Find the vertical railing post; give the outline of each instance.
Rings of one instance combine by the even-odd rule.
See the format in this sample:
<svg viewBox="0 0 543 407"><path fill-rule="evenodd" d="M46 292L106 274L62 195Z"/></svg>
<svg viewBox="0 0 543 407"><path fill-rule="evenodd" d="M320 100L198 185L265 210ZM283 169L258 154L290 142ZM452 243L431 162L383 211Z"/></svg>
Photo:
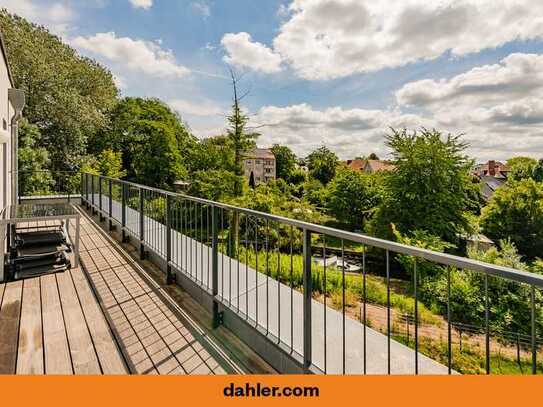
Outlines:
<svg viewBox="0 0 543 407"><path fill-rule="evenodd" d="M85 193L86 199L85 197L86 203L86 208L88 209L90 208L89 197L89 174L87 173L85 173Z"/></svg>
<svg viewBox="0 0 543 407"><path fill-rule="evenodd" d="M140 248L140 258L141 260L145 259L145 251L144 240L145 236L144 225L144 192L142 188L140 186L139 191L139 226Z"/></svg>
<svg viewBox="0 0 543 407"><path fill-rule="evenodd" d="M95 214L95 177L92 173L91 175L91 210L92 214Z"/></svg>
<svg viewBox="0 0 543 407"><path fill-rule="evenodd" d="M212 278L211 285L213 300L213 327L216 328L220 325L219 310L219 305L217 300L218 292L218 263L219 261L218 250L219 216L218 209L216 206L212 206L212 260L211 258L212 266Z"/></svg>
<svg viewBox="0 0 543 407"><path fill-rule="evenodd" d="M172 199L171 195L167 194L166 197L165 211L166 213L166 251L167 273L167 284L171 284L175 283L175 276L172 272L172 265L171 267L172 256Z"/></svg>
<svg viewBox="0 0 543 407"><path fill-rule="evenodd" d="M112 205L113 200L112 193L112 180L110 179L108 179L108 184L109 204L109 216L109 231L112 231L113 229L113 220L112 222L113 216L112 209L113 203Z"/></svg>
<svg viewBox="0 0 543 407"><path fill-rule="evenodd" d="M71 184L71 180L68 174L66 172L65 175L64 180L67 190L67 197L68 203L71 203L71 187L70 189Z"/></svg>
<svg viewBox="0 0 543 407"><path fill-rule="evenodd" d="M86 192L85 175L82 171L80 178L80 188L81 204L83 205L85 200Z"/></svg>
<svg viewBox="0 0 543 407"><path fill-rule="evenodd" d="M102 198L102 180L101 176L98 176L99 188L99 218L100 222L104 220L103 214L102 209L103 211Z"/></svg>
<svg viewBox="0 0 543 407"><path fill-rule="evenodd" d="M312 298L312 288L311 265L312 261L311 246L311 232L305 228L303 231L303 256L304 260L303 265L303 347L304 369L306 373L309 372L309 369L312 363L312 316L311 312Z"/></svg>
<svg viewBox="0 0 543 407"><path fill-rule="evenodd" d="M126 225L126 205L127 191L126 184L122 183L121 186L122 190L121 191L121 205L122 207L121 212L122 210L121 217L121 238L123 243L127 242Z"/></svg>

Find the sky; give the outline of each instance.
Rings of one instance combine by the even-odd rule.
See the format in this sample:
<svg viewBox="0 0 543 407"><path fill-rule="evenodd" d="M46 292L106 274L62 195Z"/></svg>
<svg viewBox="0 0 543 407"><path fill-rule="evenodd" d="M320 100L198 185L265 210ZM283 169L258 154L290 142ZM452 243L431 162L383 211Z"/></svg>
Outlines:
<svg viewBox="0 0 543 407"><path fill-rule="evenodd" d="M263 148L276 143L288 145L301 156L324 144L345 160L374 152L386 159L385 135L393 128L435 128L445 133L460 134L470 145L468 153L478 161L491 159L504 160L517 154L543 158L543 2L528 0L160 0L0 0L0 6L46 27L84 55L95 59L111 70L123 96L159 97L177 111L199 138L223 133L233 96L228 67L240 77L240 92L248 94L241 103L261 135L258 142Z"/></svg>

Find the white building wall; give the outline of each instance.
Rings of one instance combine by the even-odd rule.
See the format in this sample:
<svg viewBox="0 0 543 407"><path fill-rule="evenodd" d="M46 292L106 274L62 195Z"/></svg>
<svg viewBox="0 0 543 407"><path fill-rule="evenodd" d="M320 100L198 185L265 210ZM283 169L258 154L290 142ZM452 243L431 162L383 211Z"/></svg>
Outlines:
<svg viewBox="0 0 543 407"><path fill-rule="evenodd" d="M10 157L11 143L11 127L10 120L14 113L14 111L8 100L8 89L12 87L9 76L7 62L3 52L0 52L0 209L9 204L11 197L10 167L11 163Z"/></svg>

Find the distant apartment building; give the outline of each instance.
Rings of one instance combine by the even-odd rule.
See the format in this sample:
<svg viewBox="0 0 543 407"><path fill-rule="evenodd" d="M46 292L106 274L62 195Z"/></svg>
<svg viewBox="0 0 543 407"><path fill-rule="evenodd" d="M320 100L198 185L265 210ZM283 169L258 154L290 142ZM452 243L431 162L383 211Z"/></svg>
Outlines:
<svg viewBox="0 0 543 407"><path fill-rule="evenodd" d="M245 176L250 179L252 173L256 185L263 183L267 183L271 180L276 180L276 159L271 149L257 148L247 154L244 161Z"/></svg>
<svg viewBox="0 0 543 407"><path fill-rule="evenodd" d="M396 167L392 164L383 160L373 160L357 159L352 160L348 160L344 163L350 168L357 171L362 171L369 174L378 172L391 171Z"/></svg>

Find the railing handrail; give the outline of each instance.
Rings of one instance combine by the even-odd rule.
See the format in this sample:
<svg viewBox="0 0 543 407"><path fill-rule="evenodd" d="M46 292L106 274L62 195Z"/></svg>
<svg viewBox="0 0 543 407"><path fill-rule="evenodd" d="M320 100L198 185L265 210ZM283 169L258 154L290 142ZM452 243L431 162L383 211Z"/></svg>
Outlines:
<svg viewBox="0 0 543 407"><path fill-rule="evenodd" d="M543 276L533 273L504 266L496 265L463 257L416 247L403 244L358 233L351 232L275 215L210 200L195 197L182 193L169 191L115 178L88 173L91 176L96 176L102 179L168 195L248 215L259 217L300 228L311 232L323 234L375 247L396 253L414 256L446 266L451 266L461 269L479 272L538 287L543 288Z"/></svg>

